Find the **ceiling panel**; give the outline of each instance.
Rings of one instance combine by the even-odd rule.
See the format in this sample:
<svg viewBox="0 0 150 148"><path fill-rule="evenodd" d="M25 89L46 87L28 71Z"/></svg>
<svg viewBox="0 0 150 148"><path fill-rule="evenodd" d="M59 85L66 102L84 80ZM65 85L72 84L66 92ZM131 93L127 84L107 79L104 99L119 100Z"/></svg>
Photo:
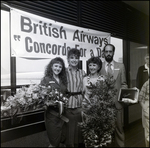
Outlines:
<svg viewBox="0 0 150 148"><path fill-rule="evenodd" d="M122 1L125 3L138 10L139 11L140 11L149 16L149 1Z"/></svg>

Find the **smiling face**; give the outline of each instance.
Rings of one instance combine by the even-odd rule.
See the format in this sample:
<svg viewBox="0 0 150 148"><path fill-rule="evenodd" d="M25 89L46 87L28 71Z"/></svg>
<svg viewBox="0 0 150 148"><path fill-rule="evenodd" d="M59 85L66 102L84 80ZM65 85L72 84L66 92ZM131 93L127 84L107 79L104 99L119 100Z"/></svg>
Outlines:
<svg viewBox="0 0 150 148"><path fill-rule="evenodd" d="M68 59L68 61L69 65L73 67L77 67L79 62L79 57L78 56L73 54L74 55L70 55Z"/></svg>
<svg viewBox="0 0 150 148"><path fill-rule="evenodd" d="M62 64L58 63L54 63L52 67L53 74L55 75L59 75L61 73L62 69Z"/></svg>
<svg viewBox="0 0 150 148"><path fill-rule="evenodd" d="M100 67L95 63L89 63L89 65L88 65L90 73L93 74L97 73Z"/></svg>

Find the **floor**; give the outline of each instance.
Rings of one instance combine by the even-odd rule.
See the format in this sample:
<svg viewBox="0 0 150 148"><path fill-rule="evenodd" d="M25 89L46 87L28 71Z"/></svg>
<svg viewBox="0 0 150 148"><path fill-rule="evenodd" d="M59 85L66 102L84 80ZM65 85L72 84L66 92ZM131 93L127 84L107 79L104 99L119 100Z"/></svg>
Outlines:
<svg viewBox="0 0 150 148"><path fill-rule="evenodd" d="M20 138L10 141L3 143L1 143L1 147L48 147L49 143L47 136L46 131L42 131L44 132L41 132ZM144 138L144 133L142 125L142 121L140 120L136 121L138 122L133 123L127 128L124 129L125 133L125 146L128 147L145 147Z"/></svg>
<svg viewBox="0 0 150 148"><path fill-rule="evenodd" d="M138 122L131 124L131 126L126 129L125 130L125 146L128 147L145 147L144 131L143 127L142 126L142 122L140 119Z"/></svg>

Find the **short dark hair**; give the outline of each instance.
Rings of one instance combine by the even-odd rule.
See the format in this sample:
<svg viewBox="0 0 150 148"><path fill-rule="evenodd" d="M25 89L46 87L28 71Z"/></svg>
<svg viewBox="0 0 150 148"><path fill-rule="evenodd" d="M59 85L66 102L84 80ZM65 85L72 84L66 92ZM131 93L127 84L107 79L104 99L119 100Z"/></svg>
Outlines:
<svg viewBox="0 0 150 148"><path fill-rule="evenodd" d="M108 46L112 46L113 48L113 52L115 52L115 46L112 44L106 44L103 49L103 53L104 52L106 47Z"/></svg>
<svg viewBox="0 0 150 148"><path fill-rule="evenodd" d="M78 49L74 48L73 48L69 50L68 51L67 58L69 58L71 54L72 56L73 54L77 56L79 59L80 55L80 51Z"/></svg>
<svg viewBox="0 0 150 148"><path fill-rule="evenodd" d="M89 65L91 63L97 64L100 68L98 71L99 72L101 70L102 66L102 62L100 58L98 57L92 57L87 61L87 65Z"/></svg>

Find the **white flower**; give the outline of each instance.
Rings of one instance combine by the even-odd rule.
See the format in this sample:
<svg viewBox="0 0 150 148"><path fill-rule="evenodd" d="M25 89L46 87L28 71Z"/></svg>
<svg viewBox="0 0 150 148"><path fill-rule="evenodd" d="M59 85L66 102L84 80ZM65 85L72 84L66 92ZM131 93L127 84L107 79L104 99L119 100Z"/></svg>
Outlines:
<svg viewBox="0 0 150 148"><path fill-rule="evenodd" d="M59 93L57 89L55 89L55 94L58 95Z"/></svg>
<svg viewBox="0 0 150 148"><path fill-rule="evenodd" d="M20 103L21 105L25 105L26 103L26 102L25 98L21 98L17 100L19 104Z"/></svg>
<svg viewBox="0 0 150 148"><path fill-rule="evenodd" d="M49 84L48 88L50 89L51 87Z"/></svg>
<svg viewBox="0 0 150 148"><path fill-rule="evenodd" d="M24 97L25 93L24 91L18 91L15 96L16 98L20 98Z"/></svg>
<svg viewBox="0 0 150 148"><path fill-rule="evenodd" d="M15 97L11 96L9 96L6 100L6 102L8 102L15 99Z"/></svg>
<svg viewBox="0 0 150 148"><path fill-rule="evenodd" d="M6 107L8 106L1 106L1 111L4 111L10 109L12 108L10 106Z"/></svg>
<svg viewBox="0 0 150 148"><path fill-rule="evenodd" d="M28 98L28 102L31 103L32 102L32 98Z"/></svg>
<svg viewBox="0 0 150 148"><path fill-rule="evenodd" d="M32 93L32 97L34 100L38 99L38 93L34 93L33 95Z"/></svg>
<svg viewBox="0 0 150 148"><path fill-rule="evenodd" d="M47 90L41 90L41 95L46 95L47 94Z"/></svg>
<svg viewBox="0 0 150 148"><path fill-rule="evenodd" d="M26 96L24 97L31 98L31 93L29 92L28 92L24 95Z"/></svg>
<svg viewBox="0 0 150 148"><path fill-rule="evenodd" d="M60 97L63 97L63 95L64 94L60 93Z"/></svg>
<svg viewBox="0 0 150 148"><path fill-rule="evenodd" d="M106 77L103 75L102 75L98 77L98 80L101 81L105 81Z"/></svg>
<svg viewBox="0 0 150 148"><path fill-rule="evenodd" d="M10 103L11 102L6 102L5 101L4 106L7 107L11 106Z"/></svg>

